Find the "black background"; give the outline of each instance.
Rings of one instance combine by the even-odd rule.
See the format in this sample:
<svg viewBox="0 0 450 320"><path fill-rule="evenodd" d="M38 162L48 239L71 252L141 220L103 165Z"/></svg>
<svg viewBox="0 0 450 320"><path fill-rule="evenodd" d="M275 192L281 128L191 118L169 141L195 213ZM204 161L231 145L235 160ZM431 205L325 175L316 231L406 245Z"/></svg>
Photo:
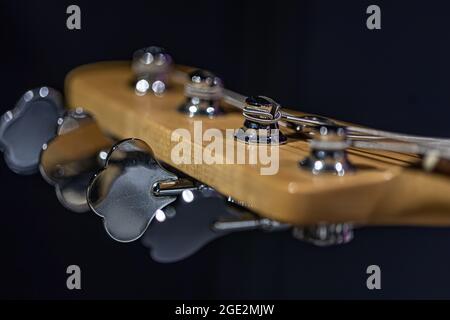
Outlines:
<svg viewBox="0 0 450 320"><path fill-rule="evenodd" d="M450 91L450 46L449 5L444 1L276 1L265 4L261 1L88 1L23 1L3 0L0 4L0 50L1 112L8 110L27 89L47 85L62 90L65 74L78 65L104 60L129 59L135 49L154 44L166 47L178 63L210 69L222 77L229 88L244 94L264 94L289 107L379 128L405 132L450 137L449 119ZM146 249L139 244L118 244L108 238L97 215L71 213L61 207L52 190L38 175L23 177L11 173L2 160L0 166L1 229L0 234L0 297L7 298L310 298L450 298L450 233L448 229L407 228L375 228L358 230L352 243L341 247L316 248L292 239L289 233L269 234L254 232L238 234L219 239L191 258L175 264L158 264L151 260ZM66 290L66 266L77 263L82 269L82 291ZM71 4L80 5L82 14L82 31L69 31L66 27L66 7ZM369 291L366 287L366 266L378 264L382 271L382 291ZM382 9L382 30L369 31L366 27L366 7L377 3Z"/></svg>

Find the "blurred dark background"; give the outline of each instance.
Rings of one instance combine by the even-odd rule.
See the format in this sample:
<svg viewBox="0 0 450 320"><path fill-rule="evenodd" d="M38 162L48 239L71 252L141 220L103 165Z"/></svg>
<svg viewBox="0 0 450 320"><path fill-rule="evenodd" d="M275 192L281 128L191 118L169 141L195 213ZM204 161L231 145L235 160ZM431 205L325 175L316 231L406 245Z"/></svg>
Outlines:
<svg viewBox="0 0 450 320"><path fill-rule="evenodd" d="M94 1L24 1L2 0L0 4L0 49L1 112L8 110L27 89L47 84L63 91L64 77L75 66L102 60L129 59L134 50L152 44L164 46L178 63L210 69L222 77L229 88L244 94L262 94L272 97L288 107L379 128L412 133L450 137L449 117L450 113L450 30L448 18L450 3L442 1L273 1L266 4L261 1ZM1 159L0 166L1 231L0 236L0 298L7 298L270 298L450 298L450 230L425 228L374 228L357 230L355 241L342 247L316 248L292 239L289 233L270 234L254 232L237 234L219 239L189 259L173 264L159 264L152 261L146 249L138 243L120 244L109 239L95 214L76 214L65 210L58 202L51 187L39 175L24 177L11 173ZM378 264L382 271L382 291L369 291L366 287L366 266ZM66 290L66 266L78 264L82 271L82 291ZM66 29L66 7L74 3L81 7L82 28L79 32ZM382 12L382 29L373 31L366 29L366 8L371 4L380 5Z"/></svg>

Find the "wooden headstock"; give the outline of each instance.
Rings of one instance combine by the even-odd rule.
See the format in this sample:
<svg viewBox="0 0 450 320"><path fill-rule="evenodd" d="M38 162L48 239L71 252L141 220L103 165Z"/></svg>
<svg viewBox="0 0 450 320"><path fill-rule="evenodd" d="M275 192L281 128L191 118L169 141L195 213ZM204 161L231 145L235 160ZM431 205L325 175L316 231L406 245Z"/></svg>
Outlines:
<svg viewBox="0 0 450 320"><path fill-rule="evenodd" d="M272 175L261 175L262 164L227 164L195 164L195 153L191 154L192 165L178 164L172 161L171 152L178 141L172 141L172 133L178 129L186 129L194 139L187 144L190 149L199 148L203 153L211 142L195 139L195 121L201 121L202 130L214 128L225 134L227 129L240 129L245 121L241 112L222 100L223 115L211 118L204 116L190 117L178 110L185 100L183 85L175 82L160 96L151 94L137 95L132 85L134 78L129 62L104 62L80 67L74 70L67 76L65 89L68 106L72 108L81 106L94 115L101 128L116 138L121 139L132 137L142 139L150 145L158 159L197 180L236 200L242 205L264 217L295 225L309 225L324 222L348 222L365 225L450 225L450 180L448 176L425 172L418 167L423 159L415 154L350 147L348 151L349 160L356 168L355 173L342 175L316 175L299 167L299 162L310 154L310 147L304 136L287 126L281 126L281 130L287 138L287 142L279 146L279 171ZM235 156L239 141L223 141L222 155L226 160L232 156L226 150L233 150ZM244 144L247 150L262 148L257 145ZM282 108L291 114L300 116L304 114ZM176 70L186 71L191 69L177 66Z"/></svg>

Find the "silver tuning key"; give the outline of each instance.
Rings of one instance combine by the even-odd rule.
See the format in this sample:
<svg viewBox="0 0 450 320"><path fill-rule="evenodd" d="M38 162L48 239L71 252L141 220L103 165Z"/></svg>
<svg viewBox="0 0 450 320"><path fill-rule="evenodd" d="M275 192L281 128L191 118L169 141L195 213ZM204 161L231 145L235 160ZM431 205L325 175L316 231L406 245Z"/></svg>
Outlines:
<svg viewBox="0 0 450 320"><path fill-rule="evenodd" d="M177 176L163 168L155 158L151 149L144 141L137 139L126 139L113 146L106 159L104 168L94 177L87 191L87 198L89 206L95 213L103 218L106 232L114 239L120 242L130 242L136 240L142 236L153 219L157 211L162 209L176 200L177 196L173 194L157 195L158 184L169 184L178 180Z"/></svg>
<svg viewBox="0 0 450 320"><path fill-rule="evenodd" d="M99 169L106 153L101 151L109 149L112 144L112 140L104 136L91 116L83 112L81 108L65 112L63 106L61 94L55 90L47 87L42 87L26 92L21 98L14 109L3 115L0 125L0 143L5 155L6 162L11 169L20 174L30 174L39 170L46 181L55 186L57 196L62 205L70 210L77 212L89 211L86 199L86 190L93 173Z"/></svg>
<svg viewBox="0 0 450 320"><path fill-rule="evenodd" d="M244 214L230 209L229 201L209 187L186 178L181 178L161 166L155 158L151 149L144 141L137 139L127 139L116 144L108 154L104 167L93 179L87 191L87 200L92 210L103 219L107 233L114 239L120 242L129 242L142 238L142 243L149 248L153 259L160 262L172 262L181 260L193 254L214 239L232 232L259 228L267 231L282 229L283 225L264 219L256 219L254 215Z"/></svg>
<svg viewBox="0 0 450 320"><path fill-rule="evenodd" d="M163 94L169 84L169 80L173 65L172 57L162 48L154 46L150 46L136 51L133 56L132 69L136 77L135 84L135 91L137 95L144 95L148 92L152 92L157 95Z"/></svg>
<svg viewBox="0 0 450 320"><path fill-rule="evenodd" d="M55 187L57 197L63 206L74 212L84 212L89 210L86 198L86 190L92 177L103 165L106 158L106 153L111 147L113 143L112 139L104 135L94 119L80 108L78 108L66 113L58 122L57 135L47 143L43 145L41 154L39 167L41 174L46 181Z"/></svg>
<svg viewBox="0 0 450 320"><path fill-rule="evenodd" d="M144 141L137 139L128 139L120 142L113 147L107 156L104 167L93 179L87 191L87 199L90 207L98 215L102 217L106 231L114 239L120 242L130 242L141 238L143 245L149 248L151 257L158 262L174 262L189 257L214 239L234 232L251 230L278 231L289 229L294 226L253 215L230 198L225 198L209 187L187 178L182 178L162 167L155 158L151 149ZM304 236L304 240L310 239Z"/></svg>
<svg viewBox="0 0 450 320"><path fill-rule="evenodd" d="M214 240L234 232L259 229L266 231L286 230L289 226L267 219L260 219L241 208L237 209L234 205L230 205L230 200L208 187L204 186L198 189L185 189L177 200L165 208L156 212L155 217L142 238L143 245L149 248L152 259L158 262L167 263L176 262L189 257Z"/></svg>
<svg viewBox="0 0 450 320"><path fill-rule="evenodd" d="M149 248L149 252L153 260L163 263L169 263L176 262L189 257L198 251L210 242L231 232L228 231L216 231L211 227L216 221L224 217L230 217L232 214L227 209L225 198L209 187L202 187L204 188L194 190L186 189L181 194L172 204L156 212L155 216L148 229L142 237L142 243L145 247Z"/></svg>
<svg viewBox="0 0 450 320"><path fill-rule="evenodd" d="M17 103L14 109L8 111L1 117L0 124L0 148L4 153L5 161L10 169L19 174L31 174L36 172L38 168L40 155L42 146L56 135L57 122L64 112L61 94L57 91L48 87L41 87L26 92Z"/></svg>

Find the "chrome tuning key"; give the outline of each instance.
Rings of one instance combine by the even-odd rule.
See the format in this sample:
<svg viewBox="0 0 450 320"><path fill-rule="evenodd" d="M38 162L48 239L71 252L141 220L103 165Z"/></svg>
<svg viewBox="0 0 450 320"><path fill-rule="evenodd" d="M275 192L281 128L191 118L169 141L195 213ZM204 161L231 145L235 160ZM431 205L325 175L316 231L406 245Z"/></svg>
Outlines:
<svg viewBox="0 0 450 320"><path fill-rule="evenodd" d="M59 200L63 206L74 212L82 212L89 211L89 207L86 199L86 190L93 175L103 167L107 152L112 146L113 140L103 134L96 122L90 115L84 112L80 107L66 113L58 122L57 136L52 139L43 145L41 154L39 167L41 174L48 183L55 186L56 194Z"/></svg>
<svg viewBox="0 0 450 320"><path fill-rule="evenodd" d="M210 242L217 238L229 233L229 231L219 231L213 230L211 226L220 218L231 215L227 210L225 198L209 187L205 187L195 190L186 190L170 205L162 209L157 211L151 225L142 237L142 244L149 249L150 254L153 260L164 263L169 263L176 262L189 257L198 251Z"/></svg>
<svg viewBox="0 0 450 320"><path fill-rule="evenodd" d="M87 114L80 108L65 112L63 106L61 94L55 90L47 87L42 87L27 92L23 95L14 109L3 115L0 126L0 140L2 148L5 153L5 161L14 172L21 174L31 174L39 170L44 179L55 187L57 197L63 206L72 211L80 212L89 211L86 198L87 187L92 176L101 166L102 159L107 154L102 150L108 150L112 144L112 140L104 136L92 117Z"/></svg>
<svg viewBox="0 0 450 320"><path fill-rule="evenodd" d="M40 155L42 146L53 137L56 133L57 122L64 112L63 104L61 95L54 89L47 87L40 87L26 92L17 103L14 109L6 112L2 117L0 121L0 148L4 153L5 161L10 169L19 174L31 174L37 172L38 168Z"/></svg>
<svg viewBox="0 0 450 320"><path fill-rule="evenodd" d="M188 79L185 84L185 92L186 100L181 107L180 105L179 111L188 115L191 117L201 115L211 117L218 116L224 112L220 104L223 94L223 85L222 80L209 71L201 70L195 70L188 75Z"/></svg>
<svg viewBox="0 0 450 320"><path fill-rule="evenodd" d="M143 245L149 248L152 258L159 262L174 262L189 257L214 239L232 232L257 229L269 231L281 230L286 226L267 219L261 219L247 212L242 213L230 207L230 201L211 188L188 178L182 178L162 167L155 158L151 149L144 141L137 139L128 139L120 142L113 147L107 156L104 168L94 177L87 191L88 204L96 214L102 217L106 231L115 240L122 242L130 242L141 238Z"/></svg>
<svg viewBox="0 0 450 320"><path fill-rule="evenodd" d="M196 190L183 191L182 196L167 207L157 212L151 226L142 237L142 242L144 246L149 248L151 257L157 262L170 263L187 258L195 253L212 241L218 238L234 232L252 230L277 231L286 230L290 226L263 218L259 218L242 208L236 206L231 201L210 188L205 186Z"/></svg>
<svg viewBox="0 0 450 320"><path fill-rule="evenodd" d="M247 97L245 101L245 106L243 110L243 115L246 119L242 128L241 128L236 131L235 138L240 141L247 143L258 144L258 143L269 144L283 144L288 140L279 129L278 121L281 119L281 108L279 104L270 98L262 96Z"/></svg>
<svg viewBox="0 0 450 320"><path fill-rule="evenodd" d="M133 56L132 69L136 77L135 86L135 92L139 95L144 95L150 91L157 95L163 94L169 84L169 79L173 63L172 57L162 48L154 46L150 46L136 51Z"/></svg>
<svg viewBox="0 0 450 320"><path fill-rule="evenodd" d="M94 120L80 108L65 112L63 106L61 93L45 86L27 92L22 96L14 109L3 115L0 126L0 140L2 148L5 153L5 161L14 172L21 174L32 174L39 170L43 178L55 188L58 199L65 208L77 212L82 212L90 210L86 200L86 189L92 176L101 166L102 157L106 154L101 150L108 150L112 144L112 140L104 136Z"/></svg>
<svg viewBox="0 0 450 320"><path fill-rule="evenodd" d="M90 207L95 213L103 218L106 231L114 239L120 242L130 242L136 240L142 236L155 216L157 212L176 200L178 194L185 189L195 189L195 185L186 185L184 180L179 186L177 183L178 179L176 175L164 169L155 158L151 149L144 141L137 139L126 139L114 145L107 156L104 168L94 177L87 191L87 199Z"/></svg>
<svg viewBox="0 0 450 320"><path fill-rule="evenodd" d="M310 171L314 174L332 173L341 176L347 173L355 171L355 169L348 159L346 150L351 145L347 138L346 128L335 125L321 125L314 128L313 137L310 141L310 155L300 162L300 167Z"/></svg>

